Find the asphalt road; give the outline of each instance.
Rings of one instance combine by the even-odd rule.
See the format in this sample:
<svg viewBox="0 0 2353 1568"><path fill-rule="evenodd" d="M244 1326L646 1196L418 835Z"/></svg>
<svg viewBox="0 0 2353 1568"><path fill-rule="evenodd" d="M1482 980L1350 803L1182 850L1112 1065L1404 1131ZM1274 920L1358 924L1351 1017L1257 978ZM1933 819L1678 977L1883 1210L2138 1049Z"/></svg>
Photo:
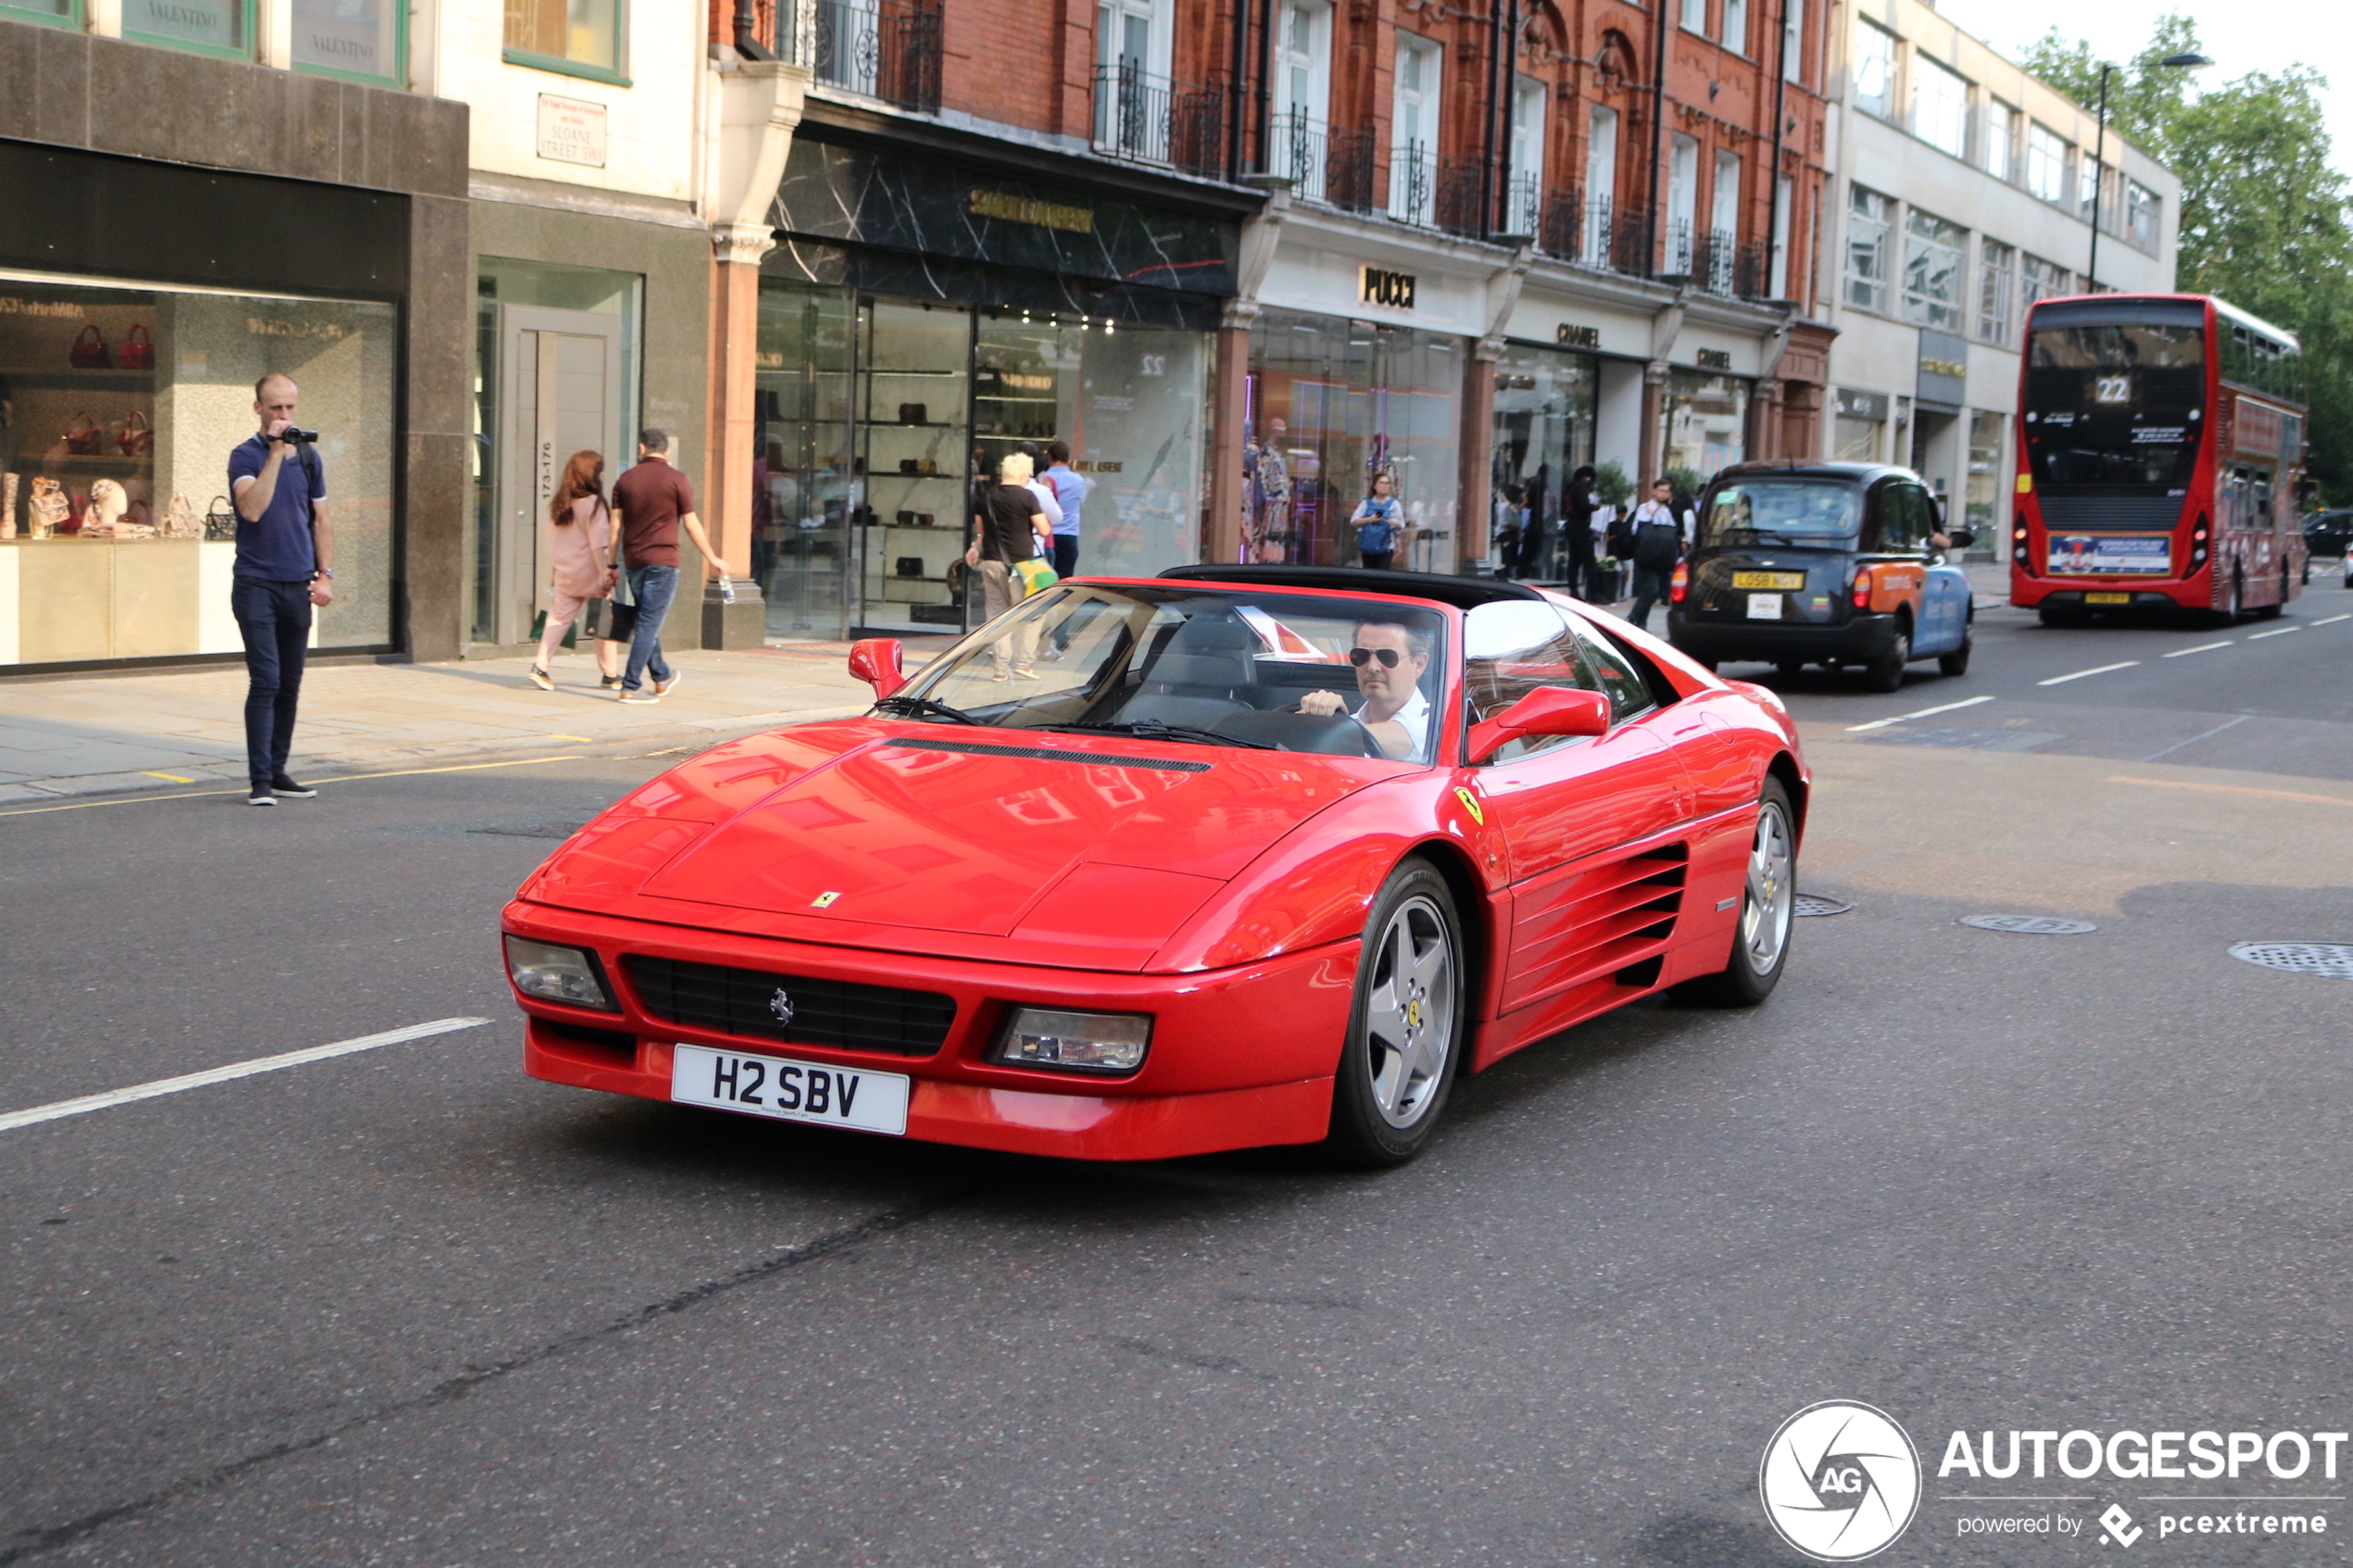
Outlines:
<svg viewBox="0 0 2353 1568"><path fill-rule="evenodd" d="M1804 883L1852 899L1851 914L1803 922L1787 982L1751 1013L1642 1005L1524 1052L1465 1085L1432 1151L1401 1172L1340 1175L1284 1150L1120 1168L987 1156L603 1097L525 1080L492 931L497 906L560 835L664 759L593 760L359 781L265 813L205 797L0 816L5 1112L438 1019L487 1024L0 1132L0 1563L1793 1563L1756 1501L1758 1458L1781 1421L1817 1399L1864 1399L1899 1419L1924 1453L1925 1499L1887 1562L2046 1563L2098 1559L2097 1536L1960 1537L1964 1516L2154 1514L2145 1480L1980 1485L1936 1473L1950 1431L2348 1428L2353 984L2234 962L2233 941L2352 938L2352 737L2353 596L2320 585L2284 620L2232 629L2044 629L1989 607L1972 674L1876 696L1818 673L1785 682L1820 776ZM2344 1562L2353 1526L2341 1477L2174 1484L2173 1493L2321 1496L2326 1537L2141 1539L2134 1555L2224 1563ZM1985 884L2099 926L2065 938L1969 931ZM2105 822L2094 873L2055 872L2068 822ZM1849 728L1980 695L1994 700L1875 730ZM2085 1500L1998 1506L1955 1499L2012 1489Z"/></svg>

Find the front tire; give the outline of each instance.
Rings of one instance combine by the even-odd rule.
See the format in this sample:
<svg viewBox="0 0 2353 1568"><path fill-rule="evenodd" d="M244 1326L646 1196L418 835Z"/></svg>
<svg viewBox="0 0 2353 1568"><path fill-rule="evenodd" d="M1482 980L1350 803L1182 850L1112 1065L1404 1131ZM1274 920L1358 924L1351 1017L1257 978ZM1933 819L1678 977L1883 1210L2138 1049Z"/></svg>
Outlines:
<svg viewBox="0 0 2353 1568"><path fill-rule="evenodd" d="M1717 973L1686 982L1675 989L1678 997L1705 1006L1754 1007L1770 996L1785 968L1794 911L1797 842L1789 795L1780 780L1768 777L1759 796L1757 820L1728 965Z"/></svg>
<svg viewBox="0 0 2353 1568"><path fill-rule="evenodd" d="M1973 633L1965 630L1963 640L1957 648L1939 657L1939 669L1945 677L1964 676L1969 669L1973 649Z"/></svg>
<svg viewBox="0 0 2353 1568"><path fill-rule="evenodd" d="M1402 862L1375 899L1365 929L1348 1033L1335 1078L1331 1121L1325 1148L1336 1161L1367 1170L1402 1164L1418 1154L1435 1131L1466 1045L1469 979L1460 922L1449 885L1428 862L1416 859Z"/></svg>
<svg viewBox="0 0 2353 1568"><path fill-rule="evenodd" d="M1866 684L1869 690L1891 694L1902 688L1906 666L1910 662L1911 640L1908 628L1899 622L1891 646L1883 653L1870 661L1866 670Z"/></svg>

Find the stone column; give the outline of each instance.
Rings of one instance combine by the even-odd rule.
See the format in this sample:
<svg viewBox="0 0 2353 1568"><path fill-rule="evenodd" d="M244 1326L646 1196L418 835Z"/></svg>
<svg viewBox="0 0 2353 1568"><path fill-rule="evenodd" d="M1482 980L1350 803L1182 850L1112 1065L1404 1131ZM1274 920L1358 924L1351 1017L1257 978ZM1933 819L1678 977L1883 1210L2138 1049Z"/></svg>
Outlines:
<svg viewBox="0 0 2353 1568"><path fill-rule="evenodd" d="M1642 471L1634 477L1635 492L1632 503L1636 505L1650 498L1649 488L1653 481L1663 473L1665 460L1665 395L1670 367L1665 360L1655 360L1645 365L1643 381L1641 450Z"/></svg>
<svg viewBox="0 0 2353 1568"><path fill-rule="evenodd" d="M1496 364L1504 345L1501 335L1476 339L1465 374L1462 424L1458 448L1459 519L1452 563L1445 562L1443 550L1432 559L1432 570L1460 571L1468 561L1486 557L1491 533L1492 485Z"/></svg>
<svg viewBox="0 0 2353 1568"><path fill-rule="evenodd" d="M1216 336L1208 514L1202 533L1201 546L1203 561L1225 564L1239 560L1245 504L1244 480L1250 324L1258 312L1254 303L1230 303Z"/></svg>

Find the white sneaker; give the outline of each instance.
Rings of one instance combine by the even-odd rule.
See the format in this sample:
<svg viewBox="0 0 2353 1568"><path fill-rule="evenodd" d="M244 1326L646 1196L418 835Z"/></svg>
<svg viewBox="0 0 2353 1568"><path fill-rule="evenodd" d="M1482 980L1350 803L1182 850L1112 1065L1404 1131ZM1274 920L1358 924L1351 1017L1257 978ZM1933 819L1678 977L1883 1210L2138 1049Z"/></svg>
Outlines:
<svg viewBox="0 0 2353 1568"><path fill-rule="evenodd" d="M272 794L264 791L252 794L245 804L252 807L273 807L278 803Z"/></svg>

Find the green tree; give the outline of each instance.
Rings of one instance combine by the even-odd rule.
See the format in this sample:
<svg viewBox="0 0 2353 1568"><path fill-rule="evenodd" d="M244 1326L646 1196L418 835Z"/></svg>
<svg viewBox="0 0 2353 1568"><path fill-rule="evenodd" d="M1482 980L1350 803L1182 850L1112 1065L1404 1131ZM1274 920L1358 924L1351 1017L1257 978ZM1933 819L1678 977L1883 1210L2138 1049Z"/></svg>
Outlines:
<svg viewBox="0 0 2353 1568"><path fill-rule="evenodd" d="M2353 500L2353 222L2346 179L2330 167L2330 144L2319 98L2326 80L2306 65L2249 74L2193 95L2191 72L2158 66L2167 56L2198 50L2196 28L2179 14L2161 18L2148 44L2131 62L2110 69L2108 101L2110 128L2172 169L2183 181L2178 285L2185 291L2216 294L2298 334L2305 350L2310 408L2310 470L2333 501ZM2102 61L2085 44L2065 40L2055 28L2024 54L2027 69L2084 105L2096 104Z"/></svg>

